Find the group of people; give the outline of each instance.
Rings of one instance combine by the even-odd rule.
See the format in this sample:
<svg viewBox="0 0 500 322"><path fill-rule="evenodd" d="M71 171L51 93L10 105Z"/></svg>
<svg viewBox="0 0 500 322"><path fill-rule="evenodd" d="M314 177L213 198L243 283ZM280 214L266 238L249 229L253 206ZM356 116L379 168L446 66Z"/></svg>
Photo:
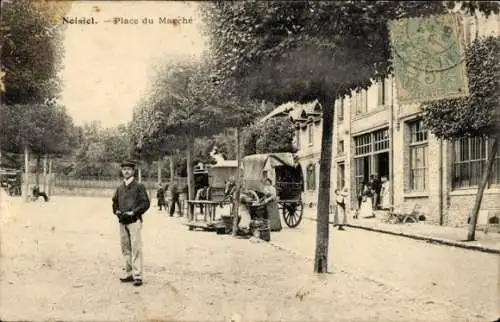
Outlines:
<svg viewBox="0 0 500 322"><path fill-rule="evenodd" d="M172 218L176 210L177 205L177 212L179 217L183 215L181 206L180 201L180 195L182 191L179 185L179 183L175 178L171 183L164 186L162 183L159 183L158 188L156 194L157 201L157 206L160 211L165 209L165 211L169 210L169 214ZM169 194L169 199L167 204L167 191Z"/></svg>
<svg viewBox="0 0 500 322"><path fill-rule="evenodd" d="M369 180L361 184L358 191L358 211L354 218L362 217L365 218L375 217L375 210L387 210L390 206L390 183L386 175L381 178L376 174L370 176Z"/></svg>
<svg viewBox="0 0 500 322"><path fill-rule="evenodd" d="M159 210L169 210L170 216L173 216L175 212L177 205L177 212L179 216L183 216L180 201L180 194L182 190L179 185L179 183L175 178L170 185L165 185L165 186L161 183L159 183L158 188L156 192L157 206ZM222 203L231 202L232 198L233 191L235 187L235 182L234 178L231 178L225 182L224 195ZM196 191L195 200L211 200L211 190L209 186L204 185ZM201 213L203 213L203 208L204 207L200 206ZM167 191L169 194L169 198L167 198Z"/></svg>
<svg viewBox="0 0 500 322"><path fill-rule="evenodd" d="M282 228L281 221L278 208L277 191L273 184L271 178L265 177L262 182L263 184L263 188L260 196L252 190L243 188L240 193L240 199L238 211L239 218L238 225L238 229L243 233L251 233L255 228L251 226L254 221L252 217L252 207L258 206L265 208L269 224L269 231L280 231Z"/></svg>
<svg viewBox="0 0 500 322"><path fill-rule="evenodd" d="M368 181L362 183L359 188L357 196L357 200L358 202L354 218L370 218L375 217L375 210L388 210L390 207L390 183L386 176L379 177L376 173L370 176ZM343 190L335 189L334 226L338 226L338 230L344 230L344 226L347 222L346 198L348 197L348 190L346 186Z"/></svg>

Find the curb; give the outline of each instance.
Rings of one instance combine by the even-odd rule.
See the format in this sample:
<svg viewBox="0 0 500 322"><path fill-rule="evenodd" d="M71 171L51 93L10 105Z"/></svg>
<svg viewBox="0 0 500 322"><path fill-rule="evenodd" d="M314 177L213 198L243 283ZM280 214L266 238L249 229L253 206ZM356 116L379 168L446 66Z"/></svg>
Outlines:
<svg viewBox="0 0 500 322"><path fill-rule="evenodd" d="M498 249L482 246L474 245L470 245L463 243L455 241L414 234L390 231L390 230L378 228L374 228L360 225L347 224L344 226L348 227L386 234L414 239L419 240L426 241L430 243L434 243L449 246L488 253L493 254L500 254L500 250ZM313 221L318 221L313 218L303 217L306 219ZM333 221L329 221L330 224L333 224Z"/></svg>

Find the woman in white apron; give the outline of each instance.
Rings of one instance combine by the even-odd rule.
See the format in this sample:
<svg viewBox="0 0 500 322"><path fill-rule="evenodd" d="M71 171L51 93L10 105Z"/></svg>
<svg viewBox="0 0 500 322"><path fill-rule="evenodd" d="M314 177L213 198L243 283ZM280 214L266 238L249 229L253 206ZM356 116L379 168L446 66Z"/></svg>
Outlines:
<svg viewBox="0 0 500 322"><path fill-rule="evenodd" d="M380 199L381 197L381 207L383 210L387 210L391 207L390 200L390 183L387 178L388 177L382 177L381 182L382 180L381 194Z"/></svg>
<svg viewBox="0 0 500 322"><path fill-rule="evenodd" d="M374 217L372 202L372 193L370 188L366 185L364 185L363 189L361 205L359 213L360 218L369 218Z"/></svg>

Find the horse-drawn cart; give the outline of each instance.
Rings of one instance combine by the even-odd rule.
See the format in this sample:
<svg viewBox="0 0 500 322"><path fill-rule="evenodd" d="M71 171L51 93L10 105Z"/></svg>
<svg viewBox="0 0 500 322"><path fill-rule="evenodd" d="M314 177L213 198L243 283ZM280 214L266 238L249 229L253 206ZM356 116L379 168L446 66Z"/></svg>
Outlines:
<svg viewBox="0 0 500 322"><path fill-rule="evenodd" d="M280 212L286 225L291 228L297 227L302 220L304 208L302 199L303 183L303 173L300 165L295 159L294 155L290 153L274 153L270 154L257 154L244 157L241 161L242 172L240 175L242 191L253 196L252 201L248 206L251 210L251 223L260 230L277 231L281 230ZM232 225L234 213L231 206L226 215L219 216L220 220L215 220L215 209L219 206L223 207L229 190L227 183L237 176L237 162L230 164L215 166L208 169L210 180L209 193L206 194L206 198L188 201L189 207L188 226L190 230L197 228L220 231L227 233L233 229ZM264 200L269 197L269 188L264 182L267 177L275 185L276 197L268 206L264 205ZM210 208L205 211L203 221L198 221L195 207L200 207L201 213L203 208ZM222 183L225 182L225 194L221 193ZM233 194L229 200L233 201Z"/></svg>
<svg viewBox="0 0 500 322"><path fill-rule="evenodd" d="M282 215L285 222L288 227L293 228L298 226L302 220L304 207L302 199L303 183L303 173L300 164L295 160L295 156L291 153L274 153L270 154L257 154L244 157L242 161L243 171L243 186L247 189L260 193L264 191L263 178L269 178L276 186L278 208Z"/></svg>

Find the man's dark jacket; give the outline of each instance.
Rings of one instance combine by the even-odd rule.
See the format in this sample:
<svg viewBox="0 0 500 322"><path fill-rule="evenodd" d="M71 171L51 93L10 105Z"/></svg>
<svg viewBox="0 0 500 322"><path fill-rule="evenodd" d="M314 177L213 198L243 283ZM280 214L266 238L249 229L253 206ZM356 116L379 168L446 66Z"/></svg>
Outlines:
<svg viewBox="0 0 500 322"><path fill-rule="evenodd" d="M124 182L118 187L112 199L113 203L112 204L113 214L118 210L123 214L117 216L121 224L129 224L141 220L142 222L142 215L150 208L150 201L146 189L144 185L133 180L127 187ZM132 211L135 214L132 216L124 215L124 212Z"/></svg>

